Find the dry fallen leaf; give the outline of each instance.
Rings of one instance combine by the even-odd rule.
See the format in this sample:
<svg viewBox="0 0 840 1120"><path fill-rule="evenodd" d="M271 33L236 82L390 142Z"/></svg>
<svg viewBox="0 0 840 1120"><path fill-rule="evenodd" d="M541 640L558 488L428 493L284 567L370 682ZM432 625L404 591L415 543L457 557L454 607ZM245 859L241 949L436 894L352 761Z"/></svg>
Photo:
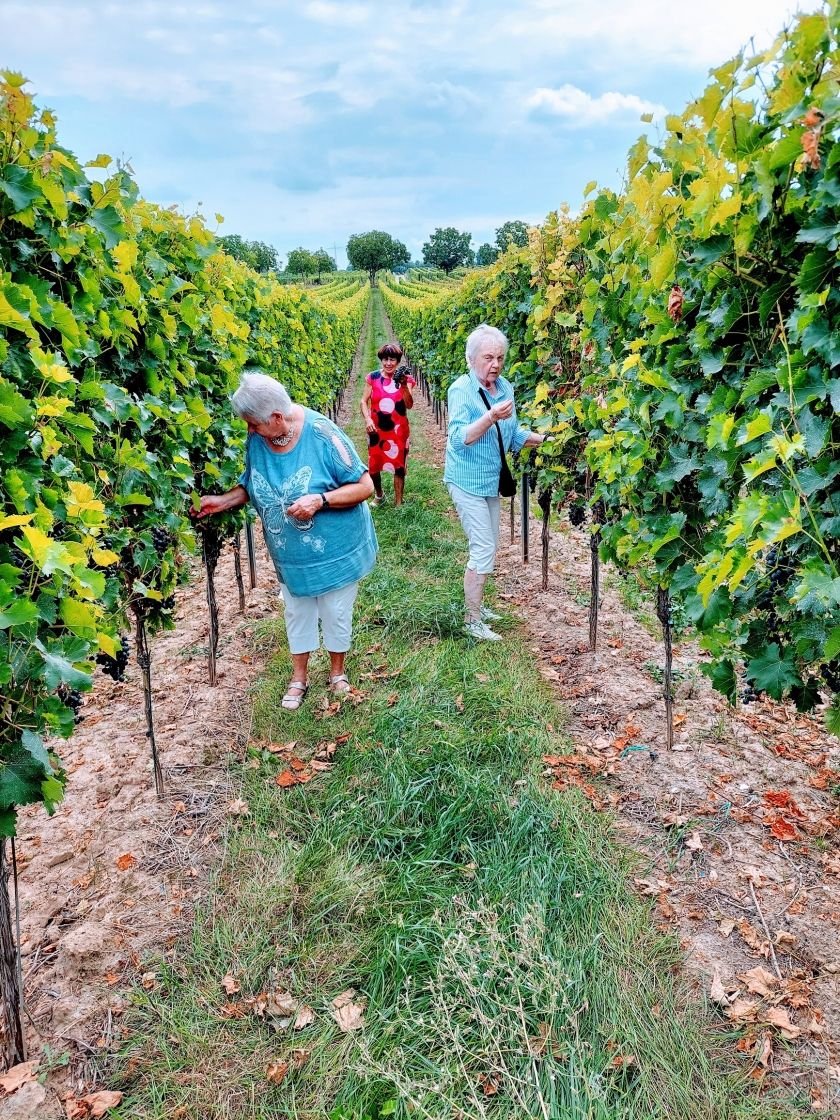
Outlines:
<svg viewBox="0 0 840 1120"><path fill-rule="evenodd" d="M354 1031L362 1028L365 1003L355 1003L356 991L351 988L342 993L332 1001L333 1010L332 1014L340 1028L344 1031Z"/></svg>
<svg viewBox="0 0 840 1120"><path fill-rule="evenodd" d="M709 993L711 1000L721 1005L727 1006L729 1001L721 980L720 971L719 967L715 966Z"/></svg>
<svg viewBox="0 0 840 1120"><path fill-rule="evenodd" d="M766 1069L770 1064L770 1059L772 1055L772 1035L767 1031L762 1037L761 1041L757 1044L754 1057L756 1062Z"/></svg>
<svg viewBox="0 0 840 1120"><path fill-rule="evenodd" d="M268 1065L266 1072L266 1077L269 1082L278 1085L284 1080L288 1071L288 1062L276 1060Z"/></svg>
<svg viewBox="0 0 840 1120"><path fill-rule="evenodd" d="M229 803L226 810L228 815L237 816L246 816L250 814L248 802L240 798L234 800Z"/></svg>
<svg viewBox="0 0 840 1120"><path fill-rule="evenodd" d="M477 1080L478 1084L481 1089L484 1096L489 1097L494 1096L499 1093L500 1081L498 1077L488 1074L480 1074Z"/></svg>
<svg viewBox="0 0 840 1120"><path fill-rule="evenodd" d="M454 703L456 708L459 713L463 713L465 709L463 697L464 695L460 694L456 696Z"/></svg>
<svg viewBox="0 0 840 1120"><path fill-rule="evenodd" d="M667 312L674 322L679 322L682 316L683 305L684 301L684 294L682 289L679 285L674 284L670 292L667 305Z"/></svg>
<svg viewBox="0 0 840 1120"><path fill-rule="evenodd" d="M695 831L691 835L685 842L685 847L691 850L695 851L703 849L703 843L699 832Z"/></svg>
<svg viewBox="0 0 840 1120"><path fill-rule="evenodd" d="M309 1006L305 1005L301 1005L298 1009L295 1017L293 1026L295 1030L301 1030L313 1023L315 1019L315 1011Z"/></svg>
<svg viewBox="0 0 840 1120"><path fill-rule="evenodd" d="M116 865L119 871L125 871L135 865L137 861L135 856L130 853L126 853L116 858Z"/></svg>
<svg viewBox="0 0 840 1120"><path fill-rule="evenodd" d="M89 1094L77 1099L69 1097L64 1101L68 1120L102 1120L111 1109L115 1108L122 1102L123 1092L107 1091L100 1091Z"/></svg>
<svg viewBox="0 0 840 1120"><path fill-rule="evenodd" d="M289 992L274 992L267 997L263 1013L268 1015L272 1020L272 1025L279 1029L286 1029L297 1013L299 1005L297 1000Z"/></svg>
<svg viewBox="0 0 840 1120"><path fill-rule="evenodd" d="M157 985L157 977L155 972L151 971L143 974L141 978L141 984L145 991L152 991Z"/></svg>
<svg viewBox="0 0 840 1120"><path fill-rule="evenodd" d="M727 1011L728 1018L734 1022L743 1023L753 1022L757 1021L758 1006L757 1002L740 999L736 999L729 1007Z"/></svg>
<svg viewBox="0 0 840 1120"><path fill-rule="evenodd" d="M768 825L772 836L781 841L789 841L796 840L799 836L799 832L795 825L780 814L776 814L774 817L765 819L764 823Z"/></svg>
<svg viewBox="0 0 840 1120"><path fill-rule="evenodd" d="M746 919L742 919L736 924L739 932L747 945L755 951L759 953L766 958L769 956L769 944L766 939L762 938L756 929Z"/></svg>
<svg viewBox="0 0 840 1120"><path fill-rule="evenodd" d="M301 1048L297 1048L292 1050L292 1065L294 1069L299 1070L305 1065L309 1058L311 1053L308 1049Z"/></svg>
<svg viewBox="0 0 840 1120"><path fill-rule="evenodd" d="M769 1010L766 1014L765 1019L769 1024L778 1028L785 1039L792 1040L798 1037L802 1032L801 1028L791 1023L788 1012L783 1008L777 1007Z"/></svg>
<svg viewBox="0 0 840 1120"><path fill-rule="evenodd" d="M227 974L222 979L221 984L225 992L229 995L233 995L239 992L241 989L240 985L231 974Z"/></svg>
<svg viewBox="0 0 840 1120"><path fill-rule="evenodd" d="M727 918L720 921L719 930L722 936L726 938L731 934L734 929L736 924L734 920L729 918Z"/></svg>
<svg viewBox="0 0 840 1120"><path fill-rule="evenodd" d="M290 770L285 770L278 774L275 780L276 785L282 787L289 787L297 784L297 776Z"/></svg>
<svg viewBox="0 0 840 1120"><path fill-rule="evenodd" d="M625 1055L623 1054L616 1054L611 1060L610 1065L615 1069L625 1068L636 1064L637 1060L634 1054Z"/></svg>
<svg viewBox="0 0 840 1120"><path fill-rule="evenodd" d="M14 1092L27 1082L34 1080L34 1072L38 1064L37 1060L16 1064L7 1071L4 1075L0 1076L0 1087L5 1093L10 1094Z"/></svg>
<svg viewBox="0 0 840 1120"><path fill-rule="evenodd" d="M763 997L769 995L772 989L778 985L778 978L760 965L738 976L746 985L749 991Z"/></svg>

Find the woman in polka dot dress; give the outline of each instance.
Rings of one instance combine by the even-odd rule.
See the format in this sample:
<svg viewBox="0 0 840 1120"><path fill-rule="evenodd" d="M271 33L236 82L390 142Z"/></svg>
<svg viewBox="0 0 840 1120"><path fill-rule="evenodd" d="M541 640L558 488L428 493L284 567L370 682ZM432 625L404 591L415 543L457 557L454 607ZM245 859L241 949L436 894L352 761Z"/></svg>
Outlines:
<svg viewBox="0 0 840 1120"><path fill-rule="evenodd" d="M378 507L384 499L382 487L382 471L392 473L394 477L394 505L402 505L406 467L406 460L409 448L409 425L407 412L413 405L412 389L417 382L410 375L397 370L403 352L397 343L388 343L380 348L377 354L382 368L367 375L365 389L360 406L369 439L369 472L375 488L375 495L372 504Z"/></svg>

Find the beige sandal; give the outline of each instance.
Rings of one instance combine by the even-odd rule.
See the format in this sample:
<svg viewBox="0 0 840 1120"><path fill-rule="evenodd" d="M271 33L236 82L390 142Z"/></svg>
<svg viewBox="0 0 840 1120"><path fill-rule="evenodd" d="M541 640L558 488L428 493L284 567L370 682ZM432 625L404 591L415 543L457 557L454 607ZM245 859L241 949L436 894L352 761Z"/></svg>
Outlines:
<svg viewBox="0 0 840 1120"><path fill-rule="evenodd" d="M296 711L301 705L309 690L309 683L298 681L291 681L287 687L287 691L281 700L281 705L285 710L292 711ZM296 688L299 692L293 695L291 690Z"/></svg>
<svg viewBox="0 0 840 1120"><path fill-rule="evenodd" d="M344 674L340 674L329 677L330 691L334 694L345 694L349 692L351 687L348 677Z"/></svg>

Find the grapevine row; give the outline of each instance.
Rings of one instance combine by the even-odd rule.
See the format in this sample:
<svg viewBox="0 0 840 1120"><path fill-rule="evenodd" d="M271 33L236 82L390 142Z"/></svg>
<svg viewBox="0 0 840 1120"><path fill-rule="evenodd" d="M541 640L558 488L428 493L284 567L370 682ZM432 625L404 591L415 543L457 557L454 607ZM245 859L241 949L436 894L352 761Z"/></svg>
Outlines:
<svg viewBox="0 0 840 1120"><path fill-rule="evenodd" d="M657 588L659 615L668 632L673 598L680 598L708 656L706 668L715 686L734 700L743 673L747 699L761 691L777 699L788 696L804 711L829 698L828 726L840 733L840 375L838 247L840 243L838 9L834 1L816 14L799 16L768 51L749 59L741 55L712 72L709 86L682 114L667 117L658 144L641 138L629 153L626 186L620 191L590 189L580 215L555 214L532 233L528 249L509 251L493 268L469 276L457 289L419 294L390 283L382 291L399 337L421 364L439 396L462 367L464 337L482 319L498 324L513 341L509 369L533 424L551 436L535 459L539 487L596 506L601 555L638 571Z"/></svg>

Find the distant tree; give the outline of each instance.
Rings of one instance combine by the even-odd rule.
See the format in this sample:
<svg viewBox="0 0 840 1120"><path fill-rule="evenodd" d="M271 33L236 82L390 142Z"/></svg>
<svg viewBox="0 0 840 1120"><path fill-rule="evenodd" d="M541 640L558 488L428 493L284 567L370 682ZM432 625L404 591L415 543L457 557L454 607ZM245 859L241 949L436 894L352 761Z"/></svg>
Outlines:
<svg viewBox="0 0 840 1120"><path fill-rule="evenodd" d="M240 235L237 234L218 237L217 240L225 252L236 259L248 264L250 264L250 253L247 247L247 244Z"/></svg>
<svg viewBox="0 0 840 1120"><path fill-rule="evenodd" d="M480 267L485 267L495 262L499 255L499 250L494 246L488 243L484 243L479 248L476 255L476 264Z"/></svg>
<svg viewBox="0 0 840 1120"><path fill-rule="evenodd" d="M279 268L279 260L277 250L272 246L266 243L259 241L253 241L248 244L253 256L253 266L259 273L266 273L270 271L277 271Z"/></svg>
<svg viewBox="0 0 840 1120"><path fill-rule="evenodd" d="M221 237L217 239L225 252L261 273L279 269L278 253L274 247L261 241L247 241L239 235L234 234Z"/></svg>
<svg viewBox="0 0 840 1120"><path fill-rule="evenodd" d="M372 286L375 285L376 274L379 270L392 269L410 260L410 253L404 244L385 232L374 230L363 234L351 235L347 245L348 262L353 269L367 272Z"/></svg>
<svg viewBox="0 0 840 1120"><path fill-rule="evenodd" d="M337 266L335 260L322 248L312 254L319 280L322 273L331 273L337 271Z"/></svg>
<svg viewBox="0 0 840 1120"><path fill-rule="evenodd" d="M496 245L500 253L504 252L511 244L524 247L528 244L527 224L520 220L512 220L504 223L496 232Z"/></svg>
<svg viewBox="0 0 840 1120"><path fill-rule="evenodd" d="M315 255L301 246L289 252L286 267L286 272L292 275L299 276L307 276L314 275L318 270L318 263L315 259Z"/></svg>
<svg viewBox="0 0 840 1120"><path fill-rule="evenodd" d="M453 227L442 228L438 227L431 236L428 242L423 245L423 259L427 265L438 267L448 274L458 266L473 263L474 253L470 247L471 235L466 232L459 232Z"/></svg>

